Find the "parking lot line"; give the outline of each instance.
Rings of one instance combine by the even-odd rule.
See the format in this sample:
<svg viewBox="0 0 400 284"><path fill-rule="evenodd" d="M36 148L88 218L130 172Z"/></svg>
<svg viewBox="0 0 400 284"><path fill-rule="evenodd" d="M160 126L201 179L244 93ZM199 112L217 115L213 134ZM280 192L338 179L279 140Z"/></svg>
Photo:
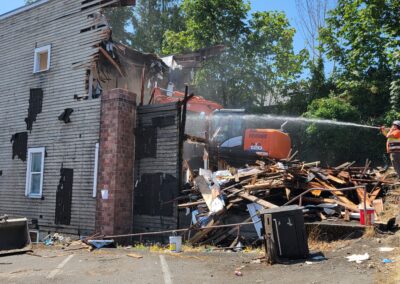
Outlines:
<svg viewBox="0 0 400 284"><path fill-rule="evenodd" d="M62 269L67 263L69 261L73 258L74 254L71 254L58 265L55 269L50 272L46 278L49 279L53 279Z"/></svg>
<svg viewBox="0 0 400 284"><path fill-rule="evenodd" d="M172 284L171 274L170 273L168 265L164 256L162 255L158 256L160 257L161 266L163 274L164 279L164 283L167 284Z"/></svg>

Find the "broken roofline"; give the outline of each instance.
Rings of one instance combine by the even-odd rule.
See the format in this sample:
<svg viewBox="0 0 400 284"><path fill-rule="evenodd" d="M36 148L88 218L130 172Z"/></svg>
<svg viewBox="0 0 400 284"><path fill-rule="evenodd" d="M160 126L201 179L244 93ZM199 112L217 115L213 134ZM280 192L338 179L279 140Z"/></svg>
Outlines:
<svg viewBox="0 0 400 284"><path fill-rule="evenodd" d="M40 0L31 4L20 7L13 10L0 15L0 20L2 20L15 15L34 8L46 3L50 1L51 0ZM136 0L119 0L121 6L133 6L136 4ZM95 0L82 0L82 4L89 3ZM110 0L103 0L99 2L106 4L104 3L110 2Z"/></svg>
<svg viewBox="0 0 400 284"><path fill-rule="evenodd" d="M13 10L8 12L1 15L0 16L0 20L2 20L11 16L18 14L36 7L48 2L50 0L40 0L38 1L28 5L25 5L19 8L17 8Z"/></svg>

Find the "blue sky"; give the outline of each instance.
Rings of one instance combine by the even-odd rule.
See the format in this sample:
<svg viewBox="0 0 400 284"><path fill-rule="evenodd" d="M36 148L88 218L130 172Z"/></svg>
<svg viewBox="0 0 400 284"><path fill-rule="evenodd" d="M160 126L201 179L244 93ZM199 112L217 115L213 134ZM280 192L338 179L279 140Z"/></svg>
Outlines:
<svg viewBox="0 0 400 284"><path fill-rule="evenodd" d="M251 12L260 11L271 10L284 11L291 24L296 30L297 32L294 38L294 48L296 52L304 48L305 44L305 41L302 34L301 35L298 19L298 14L295 0L250 0L251 6ZM17 8L24 5L24 0L0 0L0 15L9 11ZM326 66L328 70L330 66Z"/></svg>

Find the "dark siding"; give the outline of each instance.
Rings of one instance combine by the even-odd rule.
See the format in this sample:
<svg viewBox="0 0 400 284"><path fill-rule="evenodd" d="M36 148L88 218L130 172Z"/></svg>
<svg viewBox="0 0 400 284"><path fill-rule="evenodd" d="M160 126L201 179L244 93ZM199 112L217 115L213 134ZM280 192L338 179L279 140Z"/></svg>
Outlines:
<svg viewBox="0 0 400 284"><path fill-rule="evenodd" d="M136 179L137 181L134 193L134 232L142 232L172 229L176 229L178 225L178 216L177 205L174 200L177 196L179 190L180 162L179 146L180 122L181 110L179 104L173 103L172 104L154 105L139 107L138 109L136 137Z"/></svg>

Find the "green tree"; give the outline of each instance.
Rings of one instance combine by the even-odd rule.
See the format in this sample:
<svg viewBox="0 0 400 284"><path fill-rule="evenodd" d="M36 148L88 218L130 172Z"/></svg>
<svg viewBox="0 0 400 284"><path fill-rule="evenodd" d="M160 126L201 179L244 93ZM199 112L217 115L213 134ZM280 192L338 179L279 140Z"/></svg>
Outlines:
<svg viewBox="0 0 400 284"><path fill-rule="evenodd" d="M348 161L355 161L359 164L363 164L366 158L371 159L376 162L382 162L382 157L384 149L384 137L377 131L369 129L331 124L326 124L312 123L306 127L305 131L299 135L301 135L300 143L301 155L308 160L320 160L328 162L333 166ZM307 111L303 116L316 119L321 118L332 120L351 121L358 122L361 117L360 112L348 102L340 98L331 96L331 97L314 100L309 106Z"/></svg>
<svg viewBox="0 0 400 284"><path fill-rule="evenodd" d="M105 14L107 18L108 22L112 29L112 36L113 40L122 43L126 45L132 45L133 34L127 30L130 22L133 16L133 7L114 7L105 9Z"/></svg>
<svg viewBox="0 0 400 284"><path fill-rule="evenodd" d="M357 109L353 106L347 102L339 98L335 97L328 97L330 98L315 99L308 107L308 109L304 116L310 118L320 118L334 120L354 121L355 122L359 121L360 115Z"/></svg>
<svg viewBox="0 0 400 284"><path fill-rule="evenodd" d="M220 44L230 45L236 42L246 31L245 21L250 8L249 4L242 1L244 0L232 0L228 1L222 0L211 0L207 1L193 0L183 0L182 7L182 12L185 19L185 29L180 31L173 31L169 30L165 35L165 39L163 47L163 52L167 54L178 53L195 50Z"/></svg>
<svg viewBox="0 0 400 284"><path fill-rule="evenodd" d="M180 32L184 27L184 18L181 12L181 0L139 0L134 9L134 13L131 19L133 30L133 34L131 38L131 44L134 48L144 52L151 52L161 54L165 31Z"/></svg>
<svg viewBox="0 0 400 284"><path fill-rule="evenodd" d="M338 89L336 94L344 98L360 111L363 121L375 120L380 121L389 110L398 110L400 106L400 53L399 49L400 43L400 30L398 24L400 20L400 1L396 0L339 0L336 8L331 11L327 20L327 26L321 30L321 35L328 57L337 63L337 75L335 79Z"/></svg>
<svg viewBox="0 0 400 284"><path fill-rule="evenodd" d="M184 0L183 5L183 12L186 18L186 28L180 32L166 31L163 49L164 53L173 53L191 51L201 48L222 44L225 48L222 53L203 63L203 68L196 71L195 82L197 93L222 103L226 107L245 107L254 111L263 112L269 101L278 101L280 96L290 92L289 86L297 79L302 69L306 55L304 51L296 55L293 50L293 38L295 31L290 25L284 14L277 12L257 12L253 14L250 20L246 20L249 9L249 5L241 0L227 1L218 0L206 1Z"/></svg>

